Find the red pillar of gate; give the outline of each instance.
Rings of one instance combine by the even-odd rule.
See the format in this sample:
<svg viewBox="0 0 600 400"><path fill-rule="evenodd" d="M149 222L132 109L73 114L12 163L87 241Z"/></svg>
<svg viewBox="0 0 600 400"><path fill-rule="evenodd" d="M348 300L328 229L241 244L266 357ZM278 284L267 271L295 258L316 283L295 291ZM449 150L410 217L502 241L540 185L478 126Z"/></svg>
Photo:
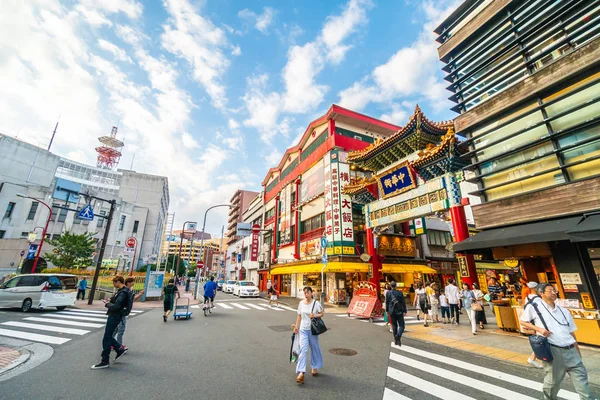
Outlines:
<svg viewBox="0 0 600 400"><path fill-rule="evenodd" d="M279 225L279 202L280 198L278 194L275 199L275 208L274 206L275 214L274 225L273 229L272 244L272 264L278 263L277 262L277 241Z"/></svg>
<svg viewBox="0 0 600 400"><path fill-rule="evenodd" d="M375 245L375 240L372 229L366 229L366 238L367 252L371 257L370 262L372 265L373 276L369 281L376 285L377 290L379 293L379 286L381 278L381 263L379 260Z"/></svg>
<svg viewBox="0 0 600 400"><path fill-rule="evenodd" d="M463 205L450 207L450 214L456 242L460 242L470 237L469 234L467 221ZM462 256L466 257L467 267L469 276L462 276L462 281L468 283L472 288L472 284L478 282L475 260L472 254L457 254L457 256Z"/></svg>

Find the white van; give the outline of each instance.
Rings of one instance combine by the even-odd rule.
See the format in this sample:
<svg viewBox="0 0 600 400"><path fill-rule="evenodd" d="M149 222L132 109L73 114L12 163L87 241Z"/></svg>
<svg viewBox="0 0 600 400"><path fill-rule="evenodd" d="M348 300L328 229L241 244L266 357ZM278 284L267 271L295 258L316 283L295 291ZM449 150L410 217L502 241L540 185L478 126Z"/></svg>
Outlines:
<svg viewBox="0 0 600 400"><path fill-rule="evenodd" d="M43 309L49 307L55 307L59 310L63 310L68 306L74 306L76 298L78 277L76 275L64 274L29 274L17 276L3 283L0 287L0 307L19 307L23 312L27 312L32 308Z"/></svg>

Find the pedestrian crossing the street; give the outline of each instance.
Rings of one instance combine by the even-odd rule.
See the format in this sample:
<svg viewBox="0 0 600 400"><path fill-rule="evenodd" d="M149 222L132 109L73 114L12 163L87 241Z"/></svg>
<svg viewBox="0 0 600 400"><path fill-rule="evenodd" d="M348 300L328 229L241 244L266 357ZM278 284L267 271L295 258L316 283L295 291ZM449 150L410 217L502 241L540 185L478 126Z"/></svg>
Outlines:
<svg viewBox="0 0 600 400"><path fill-rule="evenodd" d="M542 389L542 381L532 380L506 372L489 368L489 364L479 365L474 362L468 362L406 345L398 346L392 343L389 358L386 385L384 391L383 400L403 400L435 397L450 400L457 399L494 399L498 398L520 400L532 400L540 398ZM573 400L580 399L575 392L561 389L558 394L559 399Z"/></svg>
<svg viewBox="0 0 600 400"><path fill-rule="evenodd" d="M0 336L49 344L60 345L70 341L75 337L81 337L92 332L92 329L99 329L105 326L107 317L105 311L95 310L68 309L64 311L43 313L38 316L25 317L20 321L8 321L0 323ZM144 312L139 310L132 310L128 318L132 318Z"/></svg>

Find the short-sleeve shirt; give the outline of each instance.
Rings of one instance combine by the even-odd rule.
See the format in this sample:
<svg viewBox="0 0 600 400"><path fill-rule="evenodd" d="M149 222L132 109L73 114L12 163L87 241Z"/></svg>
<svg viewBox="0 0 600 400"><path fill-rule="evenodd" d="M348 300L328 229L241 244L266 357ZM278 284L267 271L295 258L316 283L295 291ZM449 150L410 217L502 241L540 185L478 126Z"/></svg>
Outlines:
<svg viewBox="0 0 600 400"><path fill-rule="evenodd" d="M447 300L449 304L458 304L459 302L459 290L457 286L451 284L445 287L445 293Z"/></svg>
<svg viewBox="0 0 600 400"><path fill-rule="evenodd" d="M576 342L575 338L571 335L577 328L570 312L556 304L554 310L543 300L536 300L535 302L540 313L546 323L548 330L553 333L548 337L549 344L562 347L568 346ZM544 325L540 319L534 307L531 305L528 305L521 316L521 321L530 322L539 327L544 328ZM538 331L536 335L541 335Z"/></svg>
<svg viewBox="0 0 600 400"><path fill-rule="evenodd" d="M305 301L301 301L298 307L298 314L301 315L301 319L300 330L311 330L311 323L310 314L314 312L314 314L320 313L324 310L321 305L318 301L314 300L307 304L306 305ZM314 311L313 310L313 303L314 305Z"/></svg>
<svg viewBox="0 0 600 400"><path fill-rule="evenodd" d="M217 284L213 281L209 281L205 283L204 288L204 297L208 297L211 298L215 296L215 292L217 288Z"/></svg>

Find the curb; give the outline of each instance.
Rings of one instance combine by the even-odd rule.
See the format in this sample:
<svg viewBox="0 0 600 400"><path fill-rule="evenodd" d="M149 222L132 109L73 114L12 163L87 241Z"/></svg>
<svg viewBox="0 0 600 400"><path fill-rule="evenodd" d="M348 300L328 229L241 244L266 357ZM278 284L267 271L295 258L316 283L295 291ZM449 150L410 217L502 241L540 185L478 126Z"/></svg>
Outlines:
<svg viewBox="0 0 600 400"><path fill-rule="evenodd" d="M10 365L1 369L0 370L0 376L7 373L11 370L26 362L31 356L31 354L28 350L22 349L17 349L10 347L16 351L20 352L20 353L19 357L12 361Z"/></svg>
<svg viewBox="0 0 600 400"><path fill-rule="evenodd" d="M10 347L22 353L15 363L8 367L0 371L0 382L2 382L24 373L38 366L51 358L54 353L54 349L50 346L43 344L14 339L2 338L2 346Z"/></svg>

